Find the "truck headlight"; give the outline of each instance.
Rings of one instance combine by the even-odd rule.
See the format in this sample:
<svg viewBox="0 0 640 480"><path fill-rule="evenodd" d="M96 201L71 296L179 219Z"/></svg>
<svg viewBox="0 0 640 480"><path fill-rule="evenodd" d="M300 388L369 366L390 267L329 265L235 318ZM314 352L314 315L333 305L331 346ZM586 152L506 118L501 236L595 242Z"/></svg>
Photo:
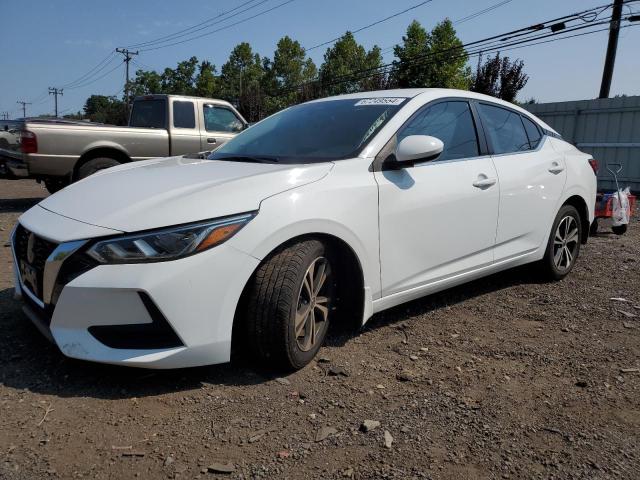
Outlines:
<svg viewBox="0 0 640 480"><path fill-rule="evenodd" d="M87 250L87 254L102 264L136 263L166 261L185 257L214 247L228 240L254 217L254 212L231 217L185 225L126 235L97 242Z"/></svg>

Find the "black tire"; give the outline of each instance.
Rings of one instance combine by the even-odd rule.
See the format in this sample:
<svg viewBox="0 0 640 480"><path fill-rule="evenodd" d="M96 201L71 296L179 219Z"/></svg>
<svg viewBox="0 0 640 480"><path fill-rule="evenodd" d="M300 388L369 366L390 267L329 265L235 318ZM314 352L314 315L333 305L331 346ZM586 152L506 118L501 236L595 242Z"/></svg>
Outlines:
<svg viewBox="0 0 640 480"><path fill-rule="evenodd" d="M598 229L599 225L598 218L594 218L594 220L590 227L590 235L595 235L598 233Z"/></svg>
<svg viewBox="0 0 640 480"><path fill-rule="evenodd" d="M65 178L46 178L44 182L45 187L50 194L54 194L65 187L69 185L69 181Z"/></svg>
<svg viewBox="0 0 640 480"><path fill-rule="evenodd" d="M541 264L541 269L544 276L549 279L554 280L560 280L570 273L574 266L579 255L582 238L582 228L580 216L576 208L570 205L564 205L559 211L554 221L548 240L546 252ZM574 229L574 226L577 230L577 236L575 242L568 243L565 245L556 243L556 236L558 229L562 222L567 222L566 226L571 222L570 234ZM564 252L560 253L560 266L556 263L558 251L566 246L571 256L570 262L568 257ZM565 220L571 217L571 221ZM561 264L566 262L566 266ZM562 235L562 230L559 234Z"/></svg>
<svg viewBox="0 0 640 480"><path fill-rule="evenodd" d="M79 168L77 176L79 180L87 177L101 170L120 165L120 162L112 158L104 157L99 157L90 160L85 163Z"/></svg>
<svg viewBox="0 0 640 480"><path fill-rule="evenodd" d="M302 368L312 360L324 342L333 308L335 287L331 266L332 257L326 246L318 240L308 240L287 247L275 252L258 267L247 295L246 330L249 350L261 364L287 370L296 370ZM317 294L318 302L326 297L326 305L316 307L316 294L304 304L305 278L311 273L311 264L318 267L318 276L323 265L327 273L326 280L320 283L322 288ZM295 329L296 315L306 310L311 312L311 321L316 325L313 316L314 312L319 315L317 319L323 318L316 330L310 327L312 332L318 332L308 336L306 326L302 336L297 335ZM321 308L328 313L323 317L315 308ZM311 335L315 340L309 343Z"/></svg>
<svg viewBox="0 0 640 480"><path fill-rule="evenodd" d="M623 225L616 226L612 226L612 232L617 235L622 235L626 233L627 229L627 224L623 224Z"/></svg>

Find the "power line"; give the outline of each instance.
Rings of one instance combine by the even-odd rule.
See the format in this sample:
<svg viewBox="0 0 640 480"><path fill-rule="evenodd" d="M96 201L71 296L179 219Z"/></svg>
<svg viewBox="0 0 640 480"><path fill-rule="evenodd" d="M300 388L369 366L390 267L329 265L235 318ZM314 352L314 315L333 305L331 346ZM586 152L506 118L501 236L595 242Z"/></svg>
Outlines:
<svg viewBox="0 0 640 480"><path fill-rule="evenodd" d="M26 118L26 105L30 105L32 104L31 102L21 101L19 101L15 102L22 105L23 117L24 118Z"/></svg>
<svg viewBox="0 0 640 480"><path fill-rule="evenodd" d="M440 51L416 56L402 62L403 66L425 60L432 56L454 51L463 51L463 56L470 57L469 53L464 50L471 46L478 49L474 54L479 54L483 51L493 51L547 37L560 35L609 22L609 18L601 22L591 23L604 10L612 6L608 5L596 7L591 9L560 17L537 24L490 37ZM336 77L329 82L315 81L304 83L286 90L283 94L302 88L308 85L319 84L324 87L342 83L352 82L364 78L388 73L398 66L399 61L383 65L353 72ZM559 20L572 21L583 18L585 14L593 13L595 11L599 11L588 24L566 29L566 23L561 27L557 27ZM531 34L554 26L559 29L550 33L539 34L532 37L518 40L512 40L521 34ZM361 75L357 78L353 78L353 75Z"/></svg>
<svg viewBox="0 0 640 480"><path fill-rule="evenodd" d="M159 37L155 39L130 45L128 45L128 48L139 48L168 42L192 34L220 23L252 9L271 0L262 0L258 3L238 12L233 15L227 16L231 13L242 8L247 5L255 2L257 0L249 0L230 10L219 14L204 21L192 26L171 34ZM217 21L213 21L222 17L227 17Z"/></svg>
<svg viewBox="0 0 640 480"><path fill-rule="evenodd" d="M152 51L181 44L211 35L248 21L273 11L297 0L287 0L277 5L262 11L249 17L247 17L231 24L219 28L212 31L208 32L192 37L179 41L149 48L144 48L139 51L141 52Z"/></svg>
<svg viewBox="0 0 640 480"><path fill-rule="evenodd" d="M69 90L73 90L83 88L96 82L104 78L113 72L121 66L124 61L123 59L123 61L117 64L106 72L98 77L93 78L84 83L70 87L66 88Z"/></svg>
<svg viewBox="0 0 640 480"><path fill-rule="evenodd" d="M139 51L131 51L126 48L116 48L116 52L121 53L125 56L124 60L126 73L125 76L125 83L124 87L125 93L125 110L128 115L130 101L129 94L129 63L132 61L133 57L139 55Z"/></svg>
<svg viewBox="0 0 640 480"><path fill-rule="evenodd" d="M502 0L502 1L478 11L477 11L459 19L452 21L452 25L457 25L476 18L487 13L507 4L514 0ZM393 45L382 49L381 53L384 54L389 52L395 48L395 45Z"/></svg>
<svg viewBox="0 0 640 480"><path fill-rule="evenodd" d="M115 59L114 51L110 51L108 55L105 57L96 65L84 74L72 81L65 84L61 86L64 88L69 88L73 86L84 82L89 79L89 77L96 75L97 73L101 71Z"/></svg>
<svg viewBox="0 0 640 480"><path fill-rule="evenodd" d="M53 87L49 87L49 93L50 95L54 95L55 116L57 119L58 115L58 96L63 96L63 89L61 88Z"/></svg>
<svg viewBox="0 0 640 480"><path fill-rule="evenodd" d="M351 31L352 34L355 34L377 25L408 12L429 3L434 0L425 0L418 4L417 4L379 20L362 27L355 30ZM324 42L305 49L307 52L329 44L331 44L337 41L343 37L337 37L330 40Z"/></svg>

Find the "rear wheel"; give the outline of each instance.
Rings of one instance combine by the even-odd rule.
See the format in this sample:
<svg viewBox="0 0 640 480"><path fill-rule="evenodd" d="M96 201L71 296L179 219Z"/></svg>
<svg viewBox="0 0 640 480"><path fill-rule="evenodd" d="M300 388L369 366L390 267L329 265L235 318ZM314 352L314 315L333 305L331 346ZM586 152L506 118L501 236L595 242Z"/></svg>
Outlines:
<svg viewBox="0 0 640 480"><path fill-rule="evenodd" d="M331 254L323 243L317 240L309 240L292 245L277 252L261 264L256 273L248 295L247 320L248 343L259 359L273 366L290 370L302 368L312 360L324 342L327 332L334 303L335 287Z"/></svg>
<svg viewBox="0 0 640 480"><path fill-rule="evenodd" d="M542 261L542 267L546 276L555 280L559 280L565 277L573 268L579 254L582 237L582 229L580 216L576 208L570 205L564 205L558 213L554 222L548 242L546 254Z"/></svg>
<svg viewBox="0 0 640 480"><path fill-rule="evenodd" d="M120 165L120 162L112 158L104 157L99 157L90 160L84 163L78 170L78 179L82 179L87 177L101 170L109 168L115 166Z"/></svg>

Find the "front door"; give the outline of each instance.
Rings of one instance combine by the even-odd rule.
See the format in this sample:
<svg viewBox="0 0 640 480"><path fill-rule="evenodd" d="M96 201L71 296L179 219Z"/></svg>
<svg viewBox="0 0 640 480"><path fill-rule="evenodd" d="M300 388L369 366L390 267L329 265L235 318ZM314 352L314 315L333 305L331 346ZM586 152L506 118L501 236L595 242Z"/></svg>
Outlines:
<svg viewBox="0 0 640 480"><path fill-rule="evenodd" d="M468 101L451 100L428 105L414 115L396 135L396 142L409 135L431 135L443 141L445 149L437 159L399 170L382 170L374 174L379 187L379 222L382 294L385 296L430 284L492 263L499 201L499 188L496 171L490 157L481 155L474 119Z"/></svg>
<svg viewBox="0 0 640 480"><path fill-rule="evenodd" d="M231 109L221 105L204 103L203 106L203 127L201 133L201 151L211 151L216 149L244 129L244 124Z"/></svg>

